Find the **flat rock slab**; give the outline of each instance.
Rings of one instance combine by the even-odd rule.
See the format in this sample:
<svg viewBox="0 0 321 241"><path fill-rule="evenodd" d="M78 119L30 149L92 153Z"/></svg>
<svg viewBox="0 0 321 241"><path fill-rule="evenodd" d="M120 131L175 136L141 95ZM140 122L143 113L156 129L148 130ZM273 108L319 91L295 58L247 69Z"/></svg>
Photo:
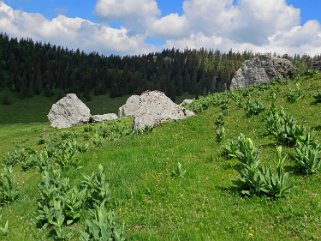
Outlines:
<svg viewBox="0 0 321 241"><path fill-rule="evenodd" d="M276 80L290 77L294 75L296 70L290 61L286 59L275 57L271 55L267 54L268 55L260 55L256 57L249 60L245 61L239 70L237 70L231 83L230 89L244 88L250 86L254 84L267 83Z"/></svg>
<svg viewBox="0 0 321 241"><path fill-rule="evenodd" d="M89 108L74 94L67 94L67 95L54 104L52 106L49 112L48 117L51 126L55 128L68 128L76 124L89 122L91 116Z"/></svg>
<svg viewBox="0 0 321 241"><path fill-rule="evenodd" d="M118 119L118 116L116 114L112 113L108 113L108 114L99 115L95 115L91 116L90 121L91 122L92 122L96 123L105 121Z"/></svg>
<svg viewBox="0 0 321 241"><path fill-rule="evenodd" d="M176 104L161 91L147 91L138 96L139 95L134 95L128 98L126 104L119 108L119 117L126 116L133 116L134 118L133 129L141 129L147 126L154 126L166 121L175 120L180 120L190 116L195 115L192 111L189 111L182 107Z"/></svg>

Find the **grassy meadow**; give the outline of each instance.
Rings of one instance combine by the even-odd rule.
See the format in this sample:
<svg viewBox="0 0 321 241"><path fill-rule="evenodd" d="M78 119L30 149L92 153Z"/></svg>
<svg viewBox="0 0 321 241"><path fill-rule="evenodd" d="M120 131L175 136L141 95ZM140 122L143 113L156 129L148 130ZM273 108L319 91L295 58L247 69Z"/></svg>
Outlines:
<svg viewBox="0 0 321 241"><path fill-rule="evenodd" d="M227 106L211 105L196 116L177 122L164 123L148 132L131 134L125 131L119 134L111 128L103 140L96 136L97 132L104 124L76 126L67 130L56 130L50 127L46 119L46 115L54 99L43 99L36 97L22 101L15 98L12 105L0 105L0 157L0 163L4 165L6 153L20 147L30 148L39 151L45 146L38 143L41 136L46 142L55 137L59 138L72 132L78 142L88 144L88 152L74 154L78 165L63 167L61 173L63 177L68 177L72 186L80 185L83 175L90 175L101 164L109 184L110 193L109 208L117 213L119 224L124 223L126 240L215 240L219 241L242 240L299 240L321 240L321 174L303 175L294 169L295 164L293 159L294 147L286 147L282 148L287 155L285 168L289 173L294 186L285 197L274 199L258 195L244 197L233 187L233 183L239 176L238 170L240 166L236 158L228 159L222 156L222 147L241 133L251 138L260 151L262 165L275 167L277 141L271 136L267 136L264 122L266 113L271 104L272 89L276 91L276 108L283 107L285 112L294 116L298 123L316 130L316 140L321 142L321 103L314 103L314 96L321 87L321 74L315 74L269 85L249 88L241 98L235 98L231 91L219 95L228 99ZM36 219L38 214L37 203L40 197L39 185L41 178L39 168L33 167L24 171L19 161L13 168L14 184L18 187L19 195L18 199L0 207L0 227L4 227L8 219L8 231L0 234L0 240L14 241L55 240L48 227L39 228ZM125 101L127 97L115 99L112 103L107 96L100 96L87 103L94 113L115 112ZM79 232L85 229L85 220L90 216L85 207L81 212L81 217L73 224L63 226L72 234L65 240L79 240ZM240 107L240 102L246 103L248 99L260 101L266 109L262 113L249 117L244 109ZM224 113L225 138L219 145L215 140L215 122L220 112ZM299 88L303 95L294 103L288 101L287 96L290 91ZM131 126L131 119L115 123L125 129ZM181 176L173 175L179 162L182 166L184 172Z"/></svg>

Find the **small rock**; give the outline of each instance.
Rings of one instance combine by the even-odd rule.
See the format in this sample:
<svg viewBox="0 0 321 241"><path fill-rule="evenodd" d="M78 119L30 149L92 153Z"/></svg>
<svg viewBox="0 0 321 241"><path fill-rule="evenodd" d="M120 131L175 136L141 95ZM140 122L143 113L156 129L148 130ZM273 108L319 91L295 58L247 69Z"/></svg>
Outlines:
<svg viewBox="0 0 321 241"><path fill-rule="evenodd" d="M187 99L183 100L181 104L180 105L180 106L184 106L190 104L192 104L194 101L194 99Z"/></svg>
<svg viewBox="0 0 321 241"><path fill-rule="evenodd" d="M95 115L91 116L90 121L91 122L98 123L96 122L101 122L105 121L118 119L118 116L116 114L112 113L108 113L108 114L99 115Z"/></svg>

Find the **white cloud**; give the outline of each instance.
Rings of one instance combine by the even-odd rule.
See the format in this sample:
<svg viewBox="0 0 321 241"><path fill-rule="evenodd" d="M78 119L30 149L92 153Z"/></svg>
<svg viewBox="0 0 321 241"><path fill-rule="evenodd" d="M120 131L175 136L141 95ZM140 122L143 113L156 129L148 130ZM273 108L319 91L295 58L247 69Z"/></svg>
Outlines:
<svg viewBox="0 0 321 241"><path fill-rule="evenodd" d="M185 16L179 16L177 13L173 14L173 13L152 22L149 28L148 29L148 34L158 37L163 38L174 38L172 39L180 38L184 36L188 30L188 28Z"/></svg>
<svg viewBox="0 0 321 241"><path fill-rule="evenodd" d="M240 0L235 4L233 0L185 0L183 4L183 14L176 21L179 23L184 18L184 24L176 24L173 17L171 25L178 27L174 30L180 35L179 39L173 37L172 30L168 34L160 28L160 32L167 41L164 47L170 48L175 47L182 49L187 48L201 48L201 47L226 51L231 49L238 51L251 50L257 52L272 52L293 54L297 53L302 54L316 54L321 52L321 30L320 23L316 21L309 21L303 25L300 25L300 10L288 5L285 0L265 0L264 3L260 0Z"/></svg>
<svg viewBox="0 0 321 241"><path fill-rule="evenodd" d="M101 19L109 21L114 20L121 21L126 28L129 28L131 32L140 33L144 33L148 27L150 23L154 22L160 15L160 11L157 5L156 0L97 0L95 8L97 16Z"/></svg>
<svg viewBox="0 0 321 241"><path fill-rule="evenodd" d="M287 4L286 0L259 0L183 0L183 14L172 13L161 17L156 0L97 0L95 8L96 14L102 22L97 23L81 18L70 18L60 15L50 20L40 14L28 13L13 9L0 0L0 31L7 32L10 36L23 37L30 37L36 40L46 41L72 48L79 48L88 52L95 51L106 54L133 54L159 50L162 47L173 48L207 48L225 51L232 49L236 51L251 50L255 52L272 52L294 54L321 54L321 27L318 21L309 21L304 24L300 24L300 10ZM147 38L163 38L166 42L164 46L154 46L146 44ZM120 21L122 28L113 28L107 25L108 21Z"/></svg>
<svg viewBox="0 0 321 241"><path fill-rule="evenodd" d="M145 44L143 35L129 35L128 30L124 28L116 29L105 25L101 25L81 18L70 18L60 15L50 20L39 14L28 13L13 9L4 3L0 1L0 31L19 38L24 37L24 38L29 37L35 40L49 42L59 45L65 46L74 49L78 48L87 52L96 51L105 54L126 54L145 53L154 50L154 47Z"/></svg>

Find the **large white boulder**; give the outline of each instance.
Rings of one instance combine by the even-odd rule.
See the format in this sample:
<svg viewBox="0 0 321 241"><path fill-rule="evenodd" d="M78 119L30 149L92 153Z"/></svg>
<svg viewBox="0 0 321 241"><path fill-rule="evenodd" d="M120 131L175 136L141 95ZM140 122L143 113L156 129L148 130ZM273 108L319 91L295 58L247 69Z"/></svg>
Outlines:
<svg viewBox="0 0 321 241"><path fill-rule="evenodd" d="M260 55L244 62L240 69L236 71L231 83L230 89L244 88L254 84L267 83L276 80L291 77L296 71L294 67L290 61L286 59L276 57L269 54L264 55Z"/></svg>
<svg viewBox="0 0 321 241"><path fill-rule="evenodd" d="M49 112L48 117L51 126L55 128L68 128L76 124L89 122L91 116L89 108L74 94L67 94L67 96L60 99L57 103L53 104Z"/></svg>
<svg viewBox="0 0 321 241"><path fill-rule="evenodd" d="M192 111L187 110L184 108L176 104L162 92L158 91L147 91L138 96L139 95L134 95L128 98L126 104L119 108L119 117L126 116L133 116L134 118L133 129L141 129L147 126L154 126L166 121L175 120L180 120L190 116L195 115Z"/></svg>

